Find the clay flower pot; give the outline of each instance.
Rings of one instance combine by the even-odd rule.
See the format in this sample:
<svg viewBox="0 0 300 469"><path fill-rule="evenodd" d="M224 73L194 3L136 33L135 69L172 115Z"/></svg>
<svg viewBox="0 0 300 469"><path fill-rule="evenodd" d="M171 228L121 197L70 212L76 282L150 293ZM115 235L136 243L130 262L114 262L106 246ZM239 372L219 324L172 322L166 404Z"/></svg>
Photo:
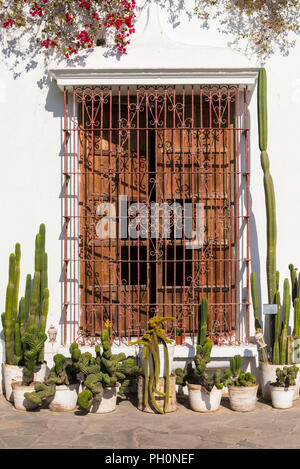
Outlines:
<svg viewBox="0 0 300 469"><path fill-rule="evenodd" d="M263 400L271 401L271 388L270 383L275 382L276 380L276 369L279 368L282 370L286 365L274 365L269 363L259 362L260 374L260 382ZM298 372L296 380L296 384L294 388L294 393L293 400L299 399L300 377L300 372Z"/></svg>
<svg viewBox="0 0 300 469"><path fill-rule="evenodd" d="M24 366L11 365L4 363L2 366L3 371L4 383L5 396L8 401L13 402L13 394L12 383L16 382L20 382L23 380L23 376ZM34 373L33 378L33 382L43 382L46 374L49 370L45 361L43 364L37 366Z"/></svg>
<svg viewBox="0 0 300 469"><path fill-rule="evenodd" d="M182 345L183 339L181 334L180 336L176 336L175 339L176 346L177 345Z"/></svg>
<svg viewBox="0 0 300 469"><path fill-rule="evenodd" d="M89 412L92 413L102 414L112 412L116 409L117 395L118 391L118 387L107 387L105 388L104 389L104 393L100 403L93 401L91 406L90 407Z"/></svg>
<svg viewBox="0 0 300 469"><path fill-rule="evenodd" d="M291 408L293 405L293 400L295 388L295 386L283 387L276 386L272 385L270 385L270 389L272 405L275 408L280 409L284 409Z"/></svg>
<svg viewBox="0 0 300 469"><path fill-rule="evenodd" d="M251 386L228 386L228 393L230 402L230 406L232 410L240 412L246 412L253 411L256 407L258 384Z"/></svg>
<svg viewBox="0 0 300 469"><path fill-rule="evenodd" d="M201 385L191 384L187 382L188 389L189 395L189 400L190 406L193 411L200 412L213 412L219 409L221 401L222 395L222 389L220 390L215 387L209 392L203 387Z"/></svg>
<svg viewBox="0 0 300 469"><path fill-rule="evenodd" d="M29 386L23 385L21 381L19 382L14 382L12 383L13 395L13 399L14 405L17 410L20 410L25 411L34 409L38 407L37 405L27 400L24 396L25 393L34 391L34 386L36 382L31 383Z"/></svg>
<svg viewBox="0 0 300 469"><path fill-rule="evenodd" d="M56 385L56 392L54 396L49 403L49 408L51 411L60 412L71 411L76 408L79 390L80 382L67 385Z"/></svg>

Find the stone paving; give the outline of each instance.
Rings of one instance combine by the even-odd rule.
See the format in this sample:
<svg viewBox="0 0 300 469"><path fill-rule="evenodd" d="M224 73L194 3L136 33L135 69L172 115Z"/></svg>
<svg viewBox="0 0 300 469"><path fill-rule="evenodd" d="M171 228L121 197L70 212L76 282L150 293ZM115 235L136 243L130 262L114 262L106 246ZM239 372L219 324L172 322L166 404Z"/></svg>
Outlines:
<svg viewBox="0 0 300 469"><path fill-rule="evenodd" d="M166 449L238 449L287 448L291 449L300 447L300 400L296 401L292 409L284 410L273 409L271 405L259 400L255 412L241 413L231 411L227 399L223 399L221 408L217 412L209 414L196 413L190 410L187 401L181 401L176 412L163 415L149 414L138 410L134 397L119 399L116 411L106 415L84 414L78 410L66 413L58 413L43 409L26 412L18 411L0 395L0 449Z"/></svg>

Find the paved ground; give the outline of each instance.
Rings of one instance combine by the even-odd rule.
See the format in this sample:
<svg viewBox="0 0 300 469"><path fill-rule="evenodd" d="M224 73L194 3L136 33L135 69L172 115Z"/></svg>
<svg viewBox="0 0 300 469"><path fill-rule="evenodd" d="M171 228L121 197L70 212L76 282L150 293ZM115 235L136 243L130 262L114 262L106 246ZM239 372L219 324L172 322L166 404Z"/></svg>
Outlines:
<svg viewBox="0 0 300 469"><path fill-rule="evenodd" d="M67 413L56 413L46 409L27 412L18 411L0 395L0 449L56 449L60 448L73 449L94 449L98 448L115 449L197 449L232 448L236 449L265 448L300 448L300 399L290 410L276 410L262 401L257 402L257 409L253 412L243 414L231 411L226 400L222 401L222 408L213 414L202 414L191 411L188 407L188 403L179 403L177 411L163 415L148 414L137 410L134 400L123 399L119 401L116 411L107 415L83 414L79 411Z"/></svg>

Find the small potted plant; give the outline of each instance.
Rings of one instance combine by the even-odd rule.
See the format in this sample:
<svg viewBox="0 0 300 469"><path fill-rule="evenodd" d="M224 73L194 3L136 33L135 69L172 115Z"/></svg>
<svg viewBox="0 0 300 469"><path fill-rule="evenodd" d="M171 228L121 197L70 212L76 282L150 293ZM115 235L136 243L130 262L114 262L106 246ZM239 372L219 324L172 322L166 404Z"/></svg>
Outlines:
<svg viewBox="0 0 300 469"><path fill-rule="evenodd" d="M187 385L188 389L190 407L197 412L211 412L219 409L222 397L223 383L229 379L230 375L229 370L225 370L222 380L221 377L221 370L217 369L211 377L206 370L207 363L210 363L211 352L213 344L211 338L207 336L208 306L207 298L203 298L198 309L198 330L196 352L194 359L194 368L193 363L189 363L184 371L179 368L175 370L176 377L176 384L183 386Z"/></svg>
<svg viewBox="0 0 300 469"><path fill-rule="evenodd" d="M54 363L54 367L46 375L44 383L37 383L34 387L35 391L30 393L28 392L24 395L27 400L38 406L42 406L44 401L52 411L70 411L75 409L76 407L80 383L76 376L79 371L79 366L78 366L81 355L78 344L74 343L70 347L70 351L72 359L71 364L69 361L63 354L56 354L53 359Z"/></svg>
<svg viewBox="0 0 300 469"><path fill-rule="evenodd" d="M242 361L242 357L239 355L235 355L230 361L230 369L233 377L229 378L226 384L228 388L228 392L231 409L235 411L244 412L253 411L256 405L258 385L256 383L256 377L249 372L244 372L241 367Z"/></svg>
<svg viewBox="0 0 300 469"><path fill-rule="evenodd" d="M135 365L134 358L126 358L125 353L116 354L112 354L110 344L110 325L108 321L106 327L101 334L101 338L103 349L102 355L100 345L96 345L95 349L96 355L95 359L89 352L83 353L79 362L79 369L84 377L83 385L84 389L78 394L78 404L80 408L89 412L101 414L114 411L116 407L117 394L123 395L125 389L132 379L136 378L141 371L139 367Z"/></svg>
<svg viewBox="0 0 300 469"><path fill-rule="evenodd" d="M286 366L282 369L278 368L276 370L276 382L272 382L270 386L271 391L271 395L272 407L280 409L284 409L292 407L293 404L294 388L295 390L296 380L299 369L296 365L291 366Z"/></svg>
<svg viewBox="0 0 300 469"><path fill-rule="evenodd" d="M176 345L182 345L183 335L182 323L178 322L175 327L175 341Z"/></svg>
<svg viewBox="0 0 300 469"><path fill-rule="evenodd" d="M177 377L176 384L183 386L186 384L188 388L189 396L189 401L191 409L197 412L210 412L218 410L221 402L223 385L223 380L226 381L229 377L229 371L225 370L222 380L221 378L221 370L217 369L212 376L209 376L206 370L207 363L210 363L210 358L212 346L212 340L207 336L200 345L197 345L196 353L194 357L194 368L192 363L188 363L186 370L176 369L175 372Z"/></svg>

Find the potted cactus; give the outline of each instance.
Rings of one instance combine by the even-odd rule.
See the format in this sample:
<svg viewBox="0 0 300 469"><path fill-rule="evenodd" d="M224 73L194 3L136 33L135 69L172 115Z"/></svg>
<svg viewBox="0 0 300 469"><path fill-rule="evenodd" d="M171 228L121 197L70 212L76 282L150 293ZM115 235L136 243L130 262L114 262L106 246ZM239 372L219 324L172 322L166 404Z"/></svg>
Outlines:
<svg viewBox="0 0 300 469"><path fill-rule="evenodd" d="M153 411L163 414L171 410L169 407L170 398L172 397L170 391L170 374L171 376L175 344L171 340L167 338L164 326L167 321L176 319L173 317L159 317L155 316L148 321L147 329L141 338L129 345L139 344L139 362L144 376L143 391L143 403L142 410L149 411ZM157 388L161 385L165 389L163 392ZM172 402L172 411L176 406L176 402ZM174 379L174 387L175 385L175 377Z"/></svg>
<svg viewBox="0 0 300 469"><path fill-rule="evenodd" d="M235 355L230 361L230 368L232 376L228 380L226 384L228 388L228 392L231 409L235 411L244 412L253 411L256 405L258 385L256 383L256 377L249 372L244 372L241 367L242 363L242 357L239 355Z"/></svg>
<svg viewBox="0 0 300 469"><path fill-rule="evenodd" d="M24 334L21 339L24 351L24 361L25 365L23 371L23 381L16 381L12 382L13 397L13 401L16 409L21 410L28 410L37 406L26 399L25 395L28 391L30 387L34 386L33 377L41 352L43 349L47 336L44 332L40 331L36 324L32 324Z"/></svg>
<svg viewBox="0 0 300 469"><path fill-rule="evenodd" d="M212 376L208 375L206 368L211 359L212 342L210 338L206 336L207 332L208 304L207 299L203 298L198 310L198 331L196 351L194 358L194 368L192 363L188 364L185 370L178 368L175 370L176 376L176 384L183 386L187 385L188 389L190 407L197 412L211 412L219 409L222 397L223 383L227 382L230 377L229 370L225 370L222 380L221 377L221 370L217 369Z"/></svg>
<svg viewBox="0 0 300 469"><path fill-rule="evenodd" d="M187 366L186 371L182 371L181 369L176 369L176 383L183 386L186 384L188 388L189 396L189 401L191 409L197 412L210 412L218 410L220 406L222 396L223 382L221 378L221 370L216 370L212 376L209 376L206 370L206 366L210 361L212 342L208 336L200 345L197 345L197 351L194 360L195 368L190 362ZM223 379L227 380L228 376L228 372L224 373Z"/></svg>
<svg viewBox="0 0 300 469"><path fill-rule="evenodd" d="M71 363L63 354L57 354L53 357L54 365L52 369L47 374L43 383L35 383L33 392L27 392L23 395L27 400L36 406L42 406L44 402L53 411L71 411L76 408L80 382L77 378L77 374L79 371L79 362L81 357L81 353L76 343L72 343L70 347L71 359Z"/></svg>
<svg viewBox="0 0 300 469"><path fill-rule="evenodd" d="M49 295L47 275L47 255L45 251L45 225L41 224L35 242L35 271L33 281L30 274L27 275L26 280L25 295L19 300L20 263L21 255L21 248L19 242L15 246L15 252L10 254L9 261L9 279L6 294L5 312L1 316L4 334L6 358L3 367L4 387L6 399L13 402L12 382L22 381L25 362L25 346L22 338L31 325L35 324L39 331L45 333L47 317L49 305ZM33 376L33 381L43 381L47 371L47 367L44 361L44 346L42 348L36 362L36 366Z"/></svg>
<svg viewBox="0 0 300 469"><path fill-rule="evenodd" d="M265 69L261 68L259 72L258 83L258 122L259 146L261 153L261 164L264 175L264 183L267 229L267 255L266 262L268 297L268 304L278 304L279 306L277 315L268 315L270 344L268 348L264 338L262 328L259 322L258 315L259 313L255 273L251 272L251 289L255 321L255 326L256 332L255 337L260 349L261 390L264 399L270 400L270 383L275 380L276 368L284 366L295 361L295 357L290 356L296 338L299 346L300 314L300 290L297 284L300 280L296 275L296 270L291 263L289 267L291 271L292 290L294 309L294 331L293 336L288 337L287 332L287 327L289 316L289 292L288 279L284 279L284 292L282 314L282 328L281 326L279 286L279 273L276 269L276 253L277 235L276 212L276 204L273 180L270 171L270 161L267 153L268 133L267 108L267 78ZM295 388L294 399L298 399L300 382L299 377ZM295 296L299 299L295 303ZM300 361L300 355L296 361Z"/></svg>
<svg viewBox="0 0 300 469"><path fill-rule="evenodd" d="M293 399L296 380L299 369L297 366L293 365L291 366L286 366L282 369L278 368L276 370L276 381L271 383L270 387L271 391L271 395L272 407L280 409L284 409L292 407L293 403Z"/></svg>
<svg viewBox="0 0 300 469"><path fill-rule="evenodd" d="M260 380L262 395L265 400L271 400L270 383L275 381L277 368L283 369L287 365L292 364L299 361L295 344L299 344L300 317L300 278L296 279L296 283L292 284L292 297L294 309L294 328L292 336L288 336L288 329L290 305L290 287L288 278L284 279L283 292L283 302L281 306L280 294L278 290L279 286L279 272L277 272L277 290L275 298L277 305L277 313L274 319L274 327L272 330L273 344L267 352L267 346L264 340L262 330L256 327L256 338L261 348L260 367L261 378ZM256 325L258 314L258 300L255 273L251 273L251 289ZM294 391L294 400L299 399L300 377L298 374ZM290 270L296 270L290 264ZM290 277L294 278L293 272ZM296 291L299 296L295 296Z"/></svg>
<svg viewBox="0 0 300 469"><path fill-rule="evenodd" d="M83 384L84 390L78 394L78 404L80 408L88 412L101 414L114 411L116 407L117 394L123 395L125 389L128 385L131 379L136 378L141 371L139 367L135 365L134 358L126 358L125 353L116 354L112 354L110 344L110 330L109 323L105 323L107 327L101 332L101 338L103 349L102 355L100 345L96 345L95 349L96 355L94 359L89 352L83 353L77 366L84 377Z"/></svg>

